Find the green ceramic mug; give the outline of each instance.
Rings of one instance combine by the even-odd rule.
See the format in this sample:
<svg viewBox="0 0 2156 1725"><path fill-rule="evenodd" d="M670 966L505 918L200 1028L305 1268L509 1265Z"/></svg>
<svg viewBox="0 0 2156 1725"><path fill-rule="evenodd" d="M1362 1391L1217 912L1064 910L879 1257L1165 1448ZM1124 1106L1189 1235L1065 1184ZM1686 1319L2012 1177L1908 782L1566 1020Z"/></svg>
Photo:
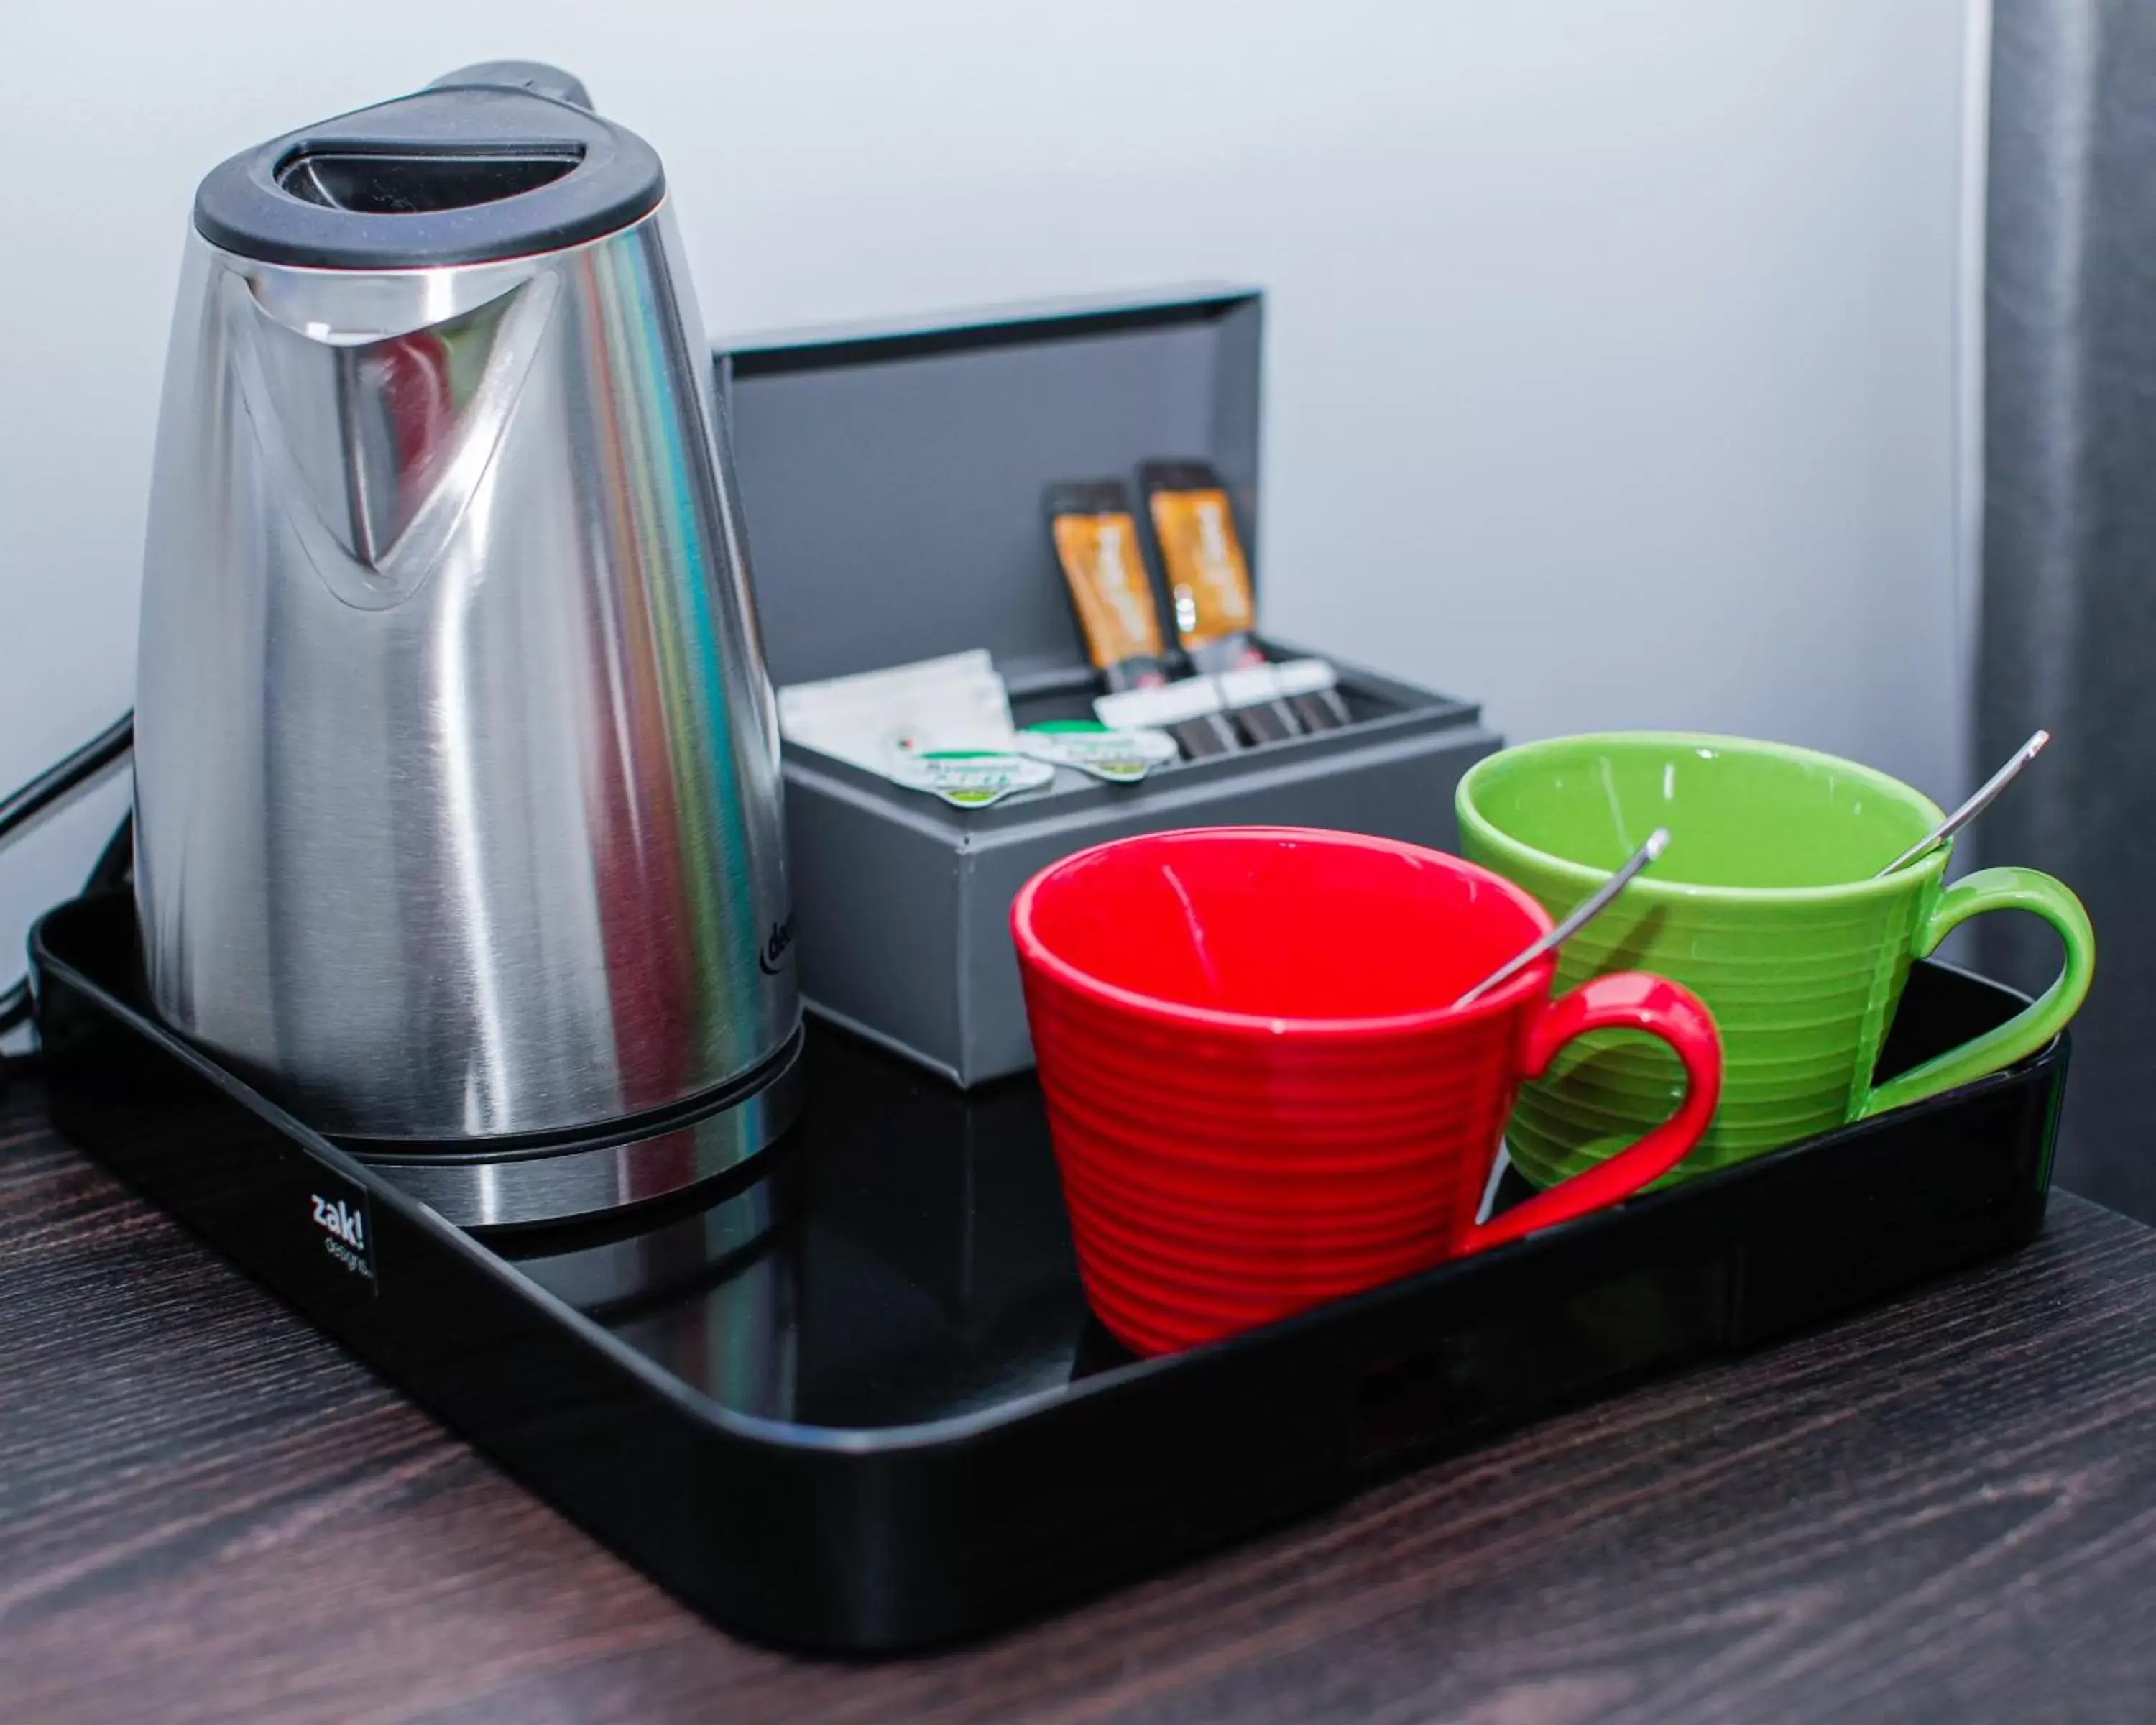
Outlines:
<svg viewBox="0 0 2156 1725"><path fill-rule="evenodd" d="M2013 1064L2051 1041L2082 1004L2092 973L2095 940L2077 898L2053 877L2023 867L1985 868L1948 886L1946 848L1883 880L1873 876L1943 819L1933 802L1883 773L1821 753L1759 742L1681 733L1616 732L1532 742L1485 758L1461 780L1455 800L1466 856L1523 886L1559 918L1603 883L1657 825L1672 835L1665 855L1563 950L1557 986L1561 992L1606 971L1645 970L1685 984L1708 1004L1726 1050L1722 1103L1704 1140L1671 1179L1715 1169L1862 1117L1919 1100ZM2039 999L2005 1024L1876 1087L1873 1071L1913 958L1929 955L1949 931L1974 915L1999 908L2031 911L2056 928L2066 950L2062 974ZM1523 1088L1506 1136L1514 1163L1536 1184L1552 1185L1631 1142L1676 1106L1684 1081L1661 1047L1600 1032L1572 1045L1541 1082Z"/></svg>

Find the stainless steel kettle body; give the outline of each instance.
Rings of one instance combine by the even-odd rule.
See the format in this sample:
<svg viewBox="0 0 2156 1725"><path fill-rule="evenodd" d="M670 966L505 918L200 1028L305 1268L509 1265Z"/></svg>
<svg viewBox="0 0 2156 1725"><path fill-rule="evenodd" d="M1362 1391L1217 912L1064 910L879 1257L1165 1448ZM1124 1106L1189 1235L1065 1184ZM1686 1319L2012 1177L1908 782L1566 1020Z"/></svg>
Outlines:
<svg viewBox="0 0 2156 1725"><path fill-rule="evenodd" d="M650 208L545 201L605 149L547 131L602 128L605 147L638 141L568 103L478 85L427 92L237 159L199 197L168 357L144 572L136 717L137 892L148 983L157 1010L183 1032L257 1076L312 1126L413 1156L577 1132L680 1105L757 1095L798 1043L775 711L752 617L743 548L690 278L650 157ZM737 1160L784 1124L769 1096L716 1158ZM429 154L430 122L480 166L463 182ZM525 1220L562 1204L480 1204L480 1220ZM402 167L369 160L385 130L405 139ZM610 1203L650 1195L615 1165Z"/></svg>

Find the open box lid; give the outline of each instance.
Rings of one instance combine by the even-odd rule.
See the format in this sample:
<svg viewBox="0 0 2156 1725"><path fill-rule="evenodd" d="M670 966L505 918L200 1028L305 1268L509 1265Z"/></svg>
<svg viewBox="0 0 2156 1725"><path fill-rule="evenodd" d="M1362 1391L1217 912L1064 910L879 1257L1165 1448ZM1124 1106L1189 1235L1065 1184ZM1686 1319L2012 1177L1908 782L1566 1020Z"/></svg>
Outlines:
<svg viewBox="0 0 2156 1725"><path fill-rule="evenodd" d="M984 646L1015 691L1086 665L1086 653L1048 536L1042 499L1053 482L1122 476L1136 490L1137 468L1145 459L1204 458L1222 474L1255 569L1262 300L1256 290L1210 286L1141 299L1068 300L947 316L925 323L846 326L742 338L721 344L716 357L720 408L731 439L765 653L774 683L786 685L867 670Z"/></svg>

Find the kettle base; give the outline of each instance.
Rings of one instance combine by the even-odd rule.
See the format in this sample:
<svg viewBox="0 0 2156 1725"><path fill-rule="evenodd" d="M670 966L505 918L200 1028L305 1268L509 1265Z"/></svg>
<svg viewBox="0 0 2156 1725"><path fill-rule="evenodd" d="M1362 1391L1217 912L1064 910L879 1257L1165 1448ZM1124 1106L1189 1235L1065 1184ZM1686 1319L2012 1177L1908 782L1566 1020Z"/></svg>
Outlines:
<svg viewBox="0 0 2156 1725"><path fill-rule="evenodd" d="M714 1093L667 1110L664 1116L600 1123L555 1137L420 1147L381 1140L334 1139L344 1150L459 1228L489 1229L544 1224L601 1215L678 1194L739 1169L774 1146L793 1123L803 1101L803 1031L798 1027L778 1054L761 1066Z"/></svg>

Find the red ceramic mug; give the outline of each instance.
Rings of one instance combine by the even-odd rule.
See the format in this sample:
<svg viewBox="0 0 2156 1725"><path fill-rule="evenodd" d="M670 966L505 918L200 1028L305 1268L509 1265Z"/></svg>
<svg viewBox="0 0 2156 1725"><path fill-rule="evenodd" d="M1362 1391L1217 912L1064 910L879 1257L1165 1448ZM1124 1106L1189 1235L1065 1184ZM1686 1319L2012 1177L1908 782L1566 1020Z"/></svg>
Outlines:
<svg viewBox="0 0 2156 1725"><path fill-rule="evenodd" d="M1372 836L1287 828L1218 828L1149 834L1081 851L1034 875L1014 901L1012 922L1048 1117L1089 1301L1107 1328L1137 1353L1156 1353L1207 1342L1616 1203L1676 1166L1704 1132L1719 1096L1721 1049L1707 1009L1682 986L1640 973L1604 976L1554 1001L1547 957L1464 1010L1451 1003L1552 927L1533 898L1491 872L1450 855ZM1646 1030L1672 1045L1689 1081L1676 1115L1620 1154L1481 1224L1475 1219L1517 1089L1576 1035L1608 1027Z"/></svg>

